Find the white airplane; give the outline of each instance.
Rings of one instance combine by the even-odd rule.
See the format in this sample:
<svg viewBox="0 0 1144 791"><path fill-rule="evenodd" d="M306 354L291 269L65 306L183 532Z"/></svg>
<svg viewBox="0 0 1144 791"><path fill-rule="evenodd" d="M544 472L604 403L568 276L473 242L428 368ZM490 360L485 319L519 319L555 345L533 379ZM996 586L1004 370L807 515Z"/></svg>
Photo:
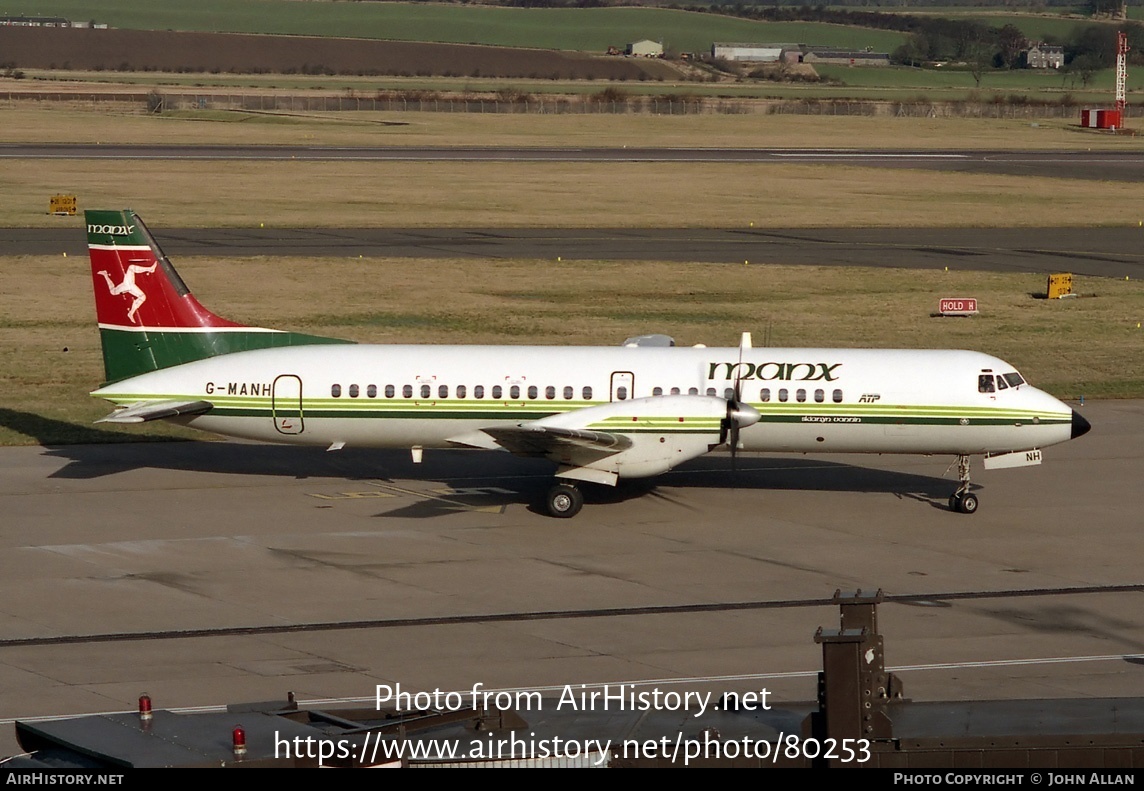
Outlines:
<svg viewBox="0 0 1144 791"><path fill-rule="evenodd" d="M735 451L946 454L956 456L960 483L948 501L951 510L973 514L979 505L970 488L970 456L984 454L986 468L1040 464L1042 448L1086 434L1090 423L1064 403L1026 383L1013 366L997 358L972 351L752 348L746 332L738 348L675 347L667 336L640 336L615 347L370 345L240 325L212 314L193 297L138 216L126 211L86 211L87 234L107 382L92 394L118 406L103 422L136 423L162 419L225 436L338 449L348 446L410 449L416 463L426 448L481 448L550 459L558 465L545 507L555 517L573 517L584 503L576 482L615 485L619 479L654 476L725 445Z"/></svg>

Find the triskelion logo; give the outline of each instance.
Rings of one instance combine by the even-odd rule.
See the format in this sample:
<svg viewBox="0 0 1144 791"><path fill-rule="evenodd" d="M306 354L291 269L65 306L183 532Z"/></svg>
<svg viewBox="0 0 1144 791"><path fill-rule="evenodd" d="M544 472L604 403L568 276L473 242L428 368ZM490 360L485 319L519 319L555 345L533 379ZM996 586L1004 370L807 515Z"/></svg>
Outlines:
<svg viewBox="0 0 1144 791"><path fill-rule="evenodd" d="M103 275L112 296L117 296L121 294L128 294L134 297L133 302L127 314L128 319L133 323L138 323L134 316L147 298L146 294L136 283L136 276L140 274L149 274L154 273L157 267L157 261L147 267L132 263L126 270L123 281L116 285L106 270L101 270L96 274Z"/></svg>

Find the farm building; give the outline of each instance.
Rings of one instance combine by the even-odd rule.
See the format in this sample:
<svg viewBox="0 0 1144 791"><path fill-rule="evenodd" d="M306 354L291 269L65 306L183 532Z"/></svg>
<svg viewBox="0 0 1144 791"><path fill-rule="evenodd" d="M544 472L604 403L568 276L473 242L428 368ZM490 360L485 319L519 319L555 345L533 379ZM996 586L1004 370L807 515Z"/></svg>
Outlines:
<svg viewBox="0 0 1144 791"><path fill-rule="evenodd" d="M787 44L718 43L717 43L712 44L712 58L730 61L757 62L776 62L782 58L783 51L791 49L797 50L799 45Z"/></svg>
<svg viewBox="0 0 1144 791"><path fill-rule="evenodd" d="M662 57L664 53L663 43L650 40L641 40L628 45L626 49L626 54L631 56L650 57Z"/></svg>
<svg viewBox="0 0 1144 791"><path fill-rule="evenodd" d="M890 58L889 53L878 53L864 50L858 51L833 48L807 47L803 51L802 62L810 64L816 63L849 65L854 66L890 66Z"/></svg>

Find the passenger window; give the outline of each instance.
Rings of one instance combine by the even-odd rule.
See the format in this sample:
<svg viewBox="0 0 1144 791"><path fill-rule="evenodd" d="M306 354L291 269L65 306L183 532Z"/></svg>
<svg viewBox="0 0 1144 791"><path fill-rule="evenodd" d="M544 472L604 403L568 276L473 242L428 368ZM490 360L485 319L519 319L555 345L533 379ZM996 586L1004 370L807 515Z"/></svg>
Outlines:
<svg viewBox="0 0 1144 791"><path fill-rule="evenodd" d="M376 385L371 384L367 388L367 396L370 398L377 398L378 389Z"/></svg>
<svg viewBox="0 0 1144 791"><path fill-rule="evenodd" d="M574 391L573 387L569 386L564 386L562 393L564 400L571 400L574 395Z"/></svg>
<svg viewBox="0 0 1144 791"><path fill-rule="evenodd" d="M592 400L593 396L593 391L591 386L585 386L582 391L582 396L583 400Z"/></svg>
<svg viewBox="0 0 1144 791"><path fill-rule="evenodd" d="M723 397L728 400L734 399L735 392L734 388L730 387L725 388Z"/></svg>
<svg viewBox="0 0 1144 791"><path fill-rule="evenodd" d="M439 398L443 399L448 398L448 394L449 388L445 385L440 385L439 387L438 394Z"/></svg>
<svg viewBox="0 0 1144 791"><path fill-rule="evenodd" d="M979 376L979 384L978 388L980 393L991 393L995 391L994 382L994 377L990 374L983 374Z"/></svg>
<svg viewBox="0 0 1144 791"><path fill-rule="evenodd" d="M714 387L710 387L706 389L706 395L712 397L717 395L716 389Z"/></svg>
<svg viewBox="0 0 1144 791"><path fill-rule="evenodd" d="M760 400L763 402L769 402L771 399L771 392L769 388L762 388L760 392Z"/></svg>
<svg viewBox="0 0 1144 791"><path fill-rule="evenodd" d="M474 387L473 395L477 399L484 399L484 386L478 385Z"/></svg>
<svg viewBox="0 0 1144 791"><path fill-rule="evenodd" d="M466 397L467 389L465 385L458 385L456 388L456 397L460 399L464 399Z"/></svg>
<svg viewBox="0 0 1144 791"><path fill-rule="evenodd" d="M797 402L801 403L806 401L806 390L801 388L796 391L796 398Z"/></svg>
<svg viewBox="0 0 1144 791"><path fill-rule="evenodd" d="M788 390L784 388L778 391L778 400L781 402L788 402Z"/></svg>
<svg viewBox="0 0 1144 791"><path fill-rule="evenodd" d="M626 400L627 398L628 391L626 386L618 386L616 392L617 400Z"/></svg>
<svg viewBox="0 0 1144 791"><path fill-rule="evenodd" d="M680 388L676 387L672 387L670 391L671 396L672 395L679 395L681 392Z"/></svg>
<svg viewBox="0 0 1144 791"><path fill-rule="evenodd" d="M421 399L429 399L431 396L431 386L427 384L423 384L420 389Z"/></svg>
<svg viewBox="0 0 1144 791"><path fill-rule="evenodd" d="M547 386L545 392L545 397L550 400L555 399L556 397L556 390L554 386Z"/></svg>
<svg viewBox="0 0 1144 791"><path fill-rule="evenodd" d="M691 395L696 395L700 394L698 388L692 387L693 388L689 388L688 394Z"/></svg>
<svg viewBox="0 0 1144 791"><path fill-rule="evenodd" d="M816 389L814 393L814 398L815 402L819 403L823 403L825 399L825 392L821 389Z"/></svg>
<svg viewBox="0 0 1144 791"><path fill-rule="evenodd" d="M512 385L509 390L510 398L517 401L520 397L520 387L517 385Z"/></svg>
<svg viewBox="0 0 1144 791"><path fill-rule="evenodd" d="M835 403L842 403L843 399L843 392L839 389L835 389L832 394L832 398Z"/></svg>
<svg viewBox="0 0 1144 791"><path fill-rule="evenodd" d="M529 386L527 391L529 399L536 399L538 396L538 388L535 386Z"/></svg>
<svg viewBox="0 0 1144 791"><path fill-rule="evenodd" d="M663 396L663 391L662 387L653 387L652 396Z"/></svg>
<svg viewBox="0 0 1144 791"><path fill-rule="evenodd" d="M384 394L386 398L393 398L395 395L395 388L391 383L385 386Z"/></svg>
<svg viewBox="0 0 1144 791"><path fill-rule="evenodd" d="M402 390L404 398L412 398L413 394L413 390L412 386L407 384L407 385L403 386L403 390Z"/></svg>
<svg viewBox="0 0 1144 791"><path fill-rule="evenodd" d="M497 399L502 399L502 387L498 385L492 387L492 398Z"/></svg>
<svg viewBox="0 0 1144 791"><path fill-rule="evenodd" d="M342 391L340 384L333 384L331 387L331 396L335 398L341 397Z"/></svg>
<svg viewBox="0 0 1144 791"><path fill-rule="evenodd" d="M348 393L351 398L357 398L359 395L359 386L356 384L351 384L348 389Z"/></svg>

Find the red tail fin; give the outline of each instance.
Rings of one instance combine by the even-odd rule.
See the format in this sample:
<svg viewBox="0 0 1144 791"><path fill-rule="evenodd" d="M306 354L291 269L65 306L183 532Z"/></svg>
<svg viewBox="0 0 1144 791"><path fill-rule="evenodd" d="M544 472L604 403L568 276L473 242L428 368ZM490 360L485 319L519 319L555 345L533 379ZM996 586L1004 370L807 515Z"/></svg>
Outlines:
<svg viewBox="0 0 1144 791"><path fill-rule="evenodd" d="M146 328L237 327L244 326L213 314L195 299L141 220L130 210L117 211L86 211L85 215L98 322L101 327L129 329Z"/></svg>
<svg viewBox="0 0 1144 791"><path fill-rule="evenodd" d="M115 382L143 373L224 354L275 347L348 342L342 340L245 326L215 315L196 300L139 218L131 210L113 211L85 211L94 291L104 357L106 382Z"/></svg>

